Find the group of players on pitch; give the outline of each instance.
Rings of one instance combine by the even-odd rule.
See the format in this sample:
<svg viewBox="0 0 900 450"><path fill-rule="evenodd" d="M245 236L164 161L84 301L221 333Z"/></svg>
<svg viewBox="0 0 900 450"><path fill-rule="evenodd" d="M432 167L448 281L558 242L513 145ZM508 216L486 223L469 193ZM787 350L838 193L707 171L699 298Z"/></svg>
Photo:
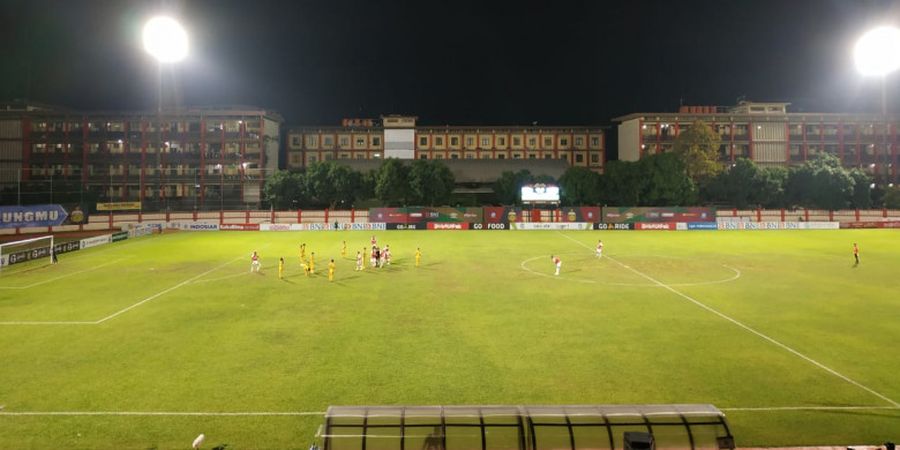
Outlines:
<svg viewBox="0 0 900 450"><path fill-rule="evenodd" d="M386 265L391 265L391 259L392 255L388 245L381 249L377 244L377 240L375 235L373 235L370 242L371 246L369 265L373 268L382 268ZM306 250L306 243L301 243L299 251L300 262L306 276L308 277L315 274L315 253L311 251L307 259ZM254 251L251 255L251 262L250 273L259 273L261 265L258 252ZM361 271L365 270L363 255L368 250L364 247L361 251L357 251L355 271ZM335 261L332 257L328 264L328 277L329 281L334 281L334 277L336 266ZM282 256L278 263L278 273L279 279L284 279L284 274L285 262ZM415 255L415 266L418 267L422 256L420 248L417 248ZM341 257L346 257L347 253L347 245L346 241L342 241Z"/></svg>
<svg viewBox="0 0 900 450"><path fill-rule="evenodd" d="M555 274L557 277L560 273L562 263L561 258L557 255L551 255L550 257L552 262L555 266ZM597 258L602 258L603 245L602 240L598 240L598 242L595 250L595 254Z"/></svg>

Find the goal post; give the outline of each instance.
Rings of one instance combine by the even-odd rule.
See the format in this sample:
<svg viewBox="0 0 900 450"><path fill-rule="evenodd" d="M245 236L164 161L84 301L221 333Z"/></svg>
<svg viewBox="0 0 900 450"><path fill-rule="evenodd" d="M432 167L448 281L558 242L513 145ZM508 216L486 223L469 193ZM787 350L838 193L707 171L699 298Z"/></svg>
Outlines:
<svg viewBox="0 0 900 450"><path fill-rule="evenodd" d="M49 235L11 242L0 243L0 267L4 267L31 261L39 261L43 264L49 264L55 262L55 241L53 235Z"/></svg>

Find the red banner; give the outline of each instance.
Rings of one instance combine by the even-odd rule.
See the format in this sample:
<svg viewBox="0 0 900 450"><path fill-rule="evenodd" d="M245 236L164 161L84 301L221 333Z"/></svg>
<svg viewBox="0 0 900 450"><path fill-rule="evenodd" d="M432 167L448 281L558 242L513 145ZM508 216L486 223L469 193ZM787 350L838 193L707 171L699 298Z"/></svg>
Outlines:
<svg viewBox="0 0 900 450"><path fill-rule="evenodd" d="M504 223L508 221L504 215L505 211L505 207L484 207L483 210L484 221L487 223Z"/></svg>
<svg viewBox="0 0 900 450"><path fill-rule="evenodd" d="M644 222L640 222L635 224L635 230L676 230L676 223L666 222L649 222L651 223Z"/></svg>
<svg viewBox="0 0 900 450"><path fill-rule="evenodd" d="M469 230L469 223L465 222L428 222L426 227L430 230Z"/></svg>
<svg viewBox="0 0 900 450"><path fill-rule="evenodd" d="M857 222L840 222L840 228L900 228L900 221L861 221Z"/></svg>

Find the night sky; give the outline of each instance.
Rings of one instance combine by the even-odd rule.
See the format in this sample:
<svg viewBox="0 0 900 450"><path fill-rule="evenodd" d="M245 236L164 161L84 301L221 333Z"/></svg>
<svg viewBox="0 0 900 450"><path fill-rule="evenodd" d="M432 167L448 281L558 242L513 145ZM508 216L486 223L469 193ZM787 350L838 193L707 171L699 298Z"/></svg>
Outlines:
<svg viewBox="0 0 900 450"><path fill-rule="evenodd" d="M260 1L254 0L126 1L90 1L0 0L0 99L24 98L81 109L155 109L156 100L156 64L140 47L140 26L152 14L164 12L177 16L188 29L192 45L190 59L166 72L164 87L171 95L168 104L191 105L252 104L280 111L288 124L338 124L342 117L377 117L385 113L416 114L422 124L608 124L614 116L641 111L675 111L679 105L731 105L741 96L751 100L793 102L795 111L878 111L879 82L861 78L853 68L851 50L857 36L872 25L900 21L898 2L837 0L799 1L530 1ZM900 76L888 80L893 110L900 110Z"/></svg>

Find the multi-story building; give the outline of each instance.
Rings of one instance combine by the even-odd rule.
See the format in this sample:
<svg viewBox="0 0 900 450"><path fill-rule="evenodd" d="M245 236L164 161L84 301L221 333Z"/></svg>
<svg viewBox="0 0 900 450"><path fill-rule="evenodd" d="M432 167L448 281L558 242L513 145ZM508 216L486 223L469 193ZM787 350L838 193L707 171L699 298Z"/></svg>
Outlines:
<svg viewBox="0 0 900 450"><path fill-rule="evenodd" d="M880 181L896 182L898 157L898 117L870 114L808 113L791 113L787 111L788 103L770 103L743 102L732 108L708 106L684 106L676 113L635 113L613 119L618 122L619 160L635 161L647 155L672 151L675 138L696 121L703 121L720 135L722 143L719 150L719 158L724 163L730 163L739 158L748 158L759 164L786 166L800 164L816 155L824 153L834 155L847 167L859 167L868 170Z"/></svg>
<svg viewBox="0 0 900 450"><path fill-rule="evenodd" d="M569 165L585 167L601 173L605 162L605 137L602 129L598 127L494 126L416 126L416 117L402 116L384 116L380 122L369 120L345 120L342 127L298 127L287 130L288 168L300 168L318 161L341 159L375 159L387 157L406 159L456 159L479 160L554 159L565 160Z"/></svg>
<svg viewBox="0 0 900 450"><path fill-rule="evenodd" d="M55 187L57 198L73 199L73 190L79 190L79 197L105 202L141 202L142 210L240 209L259 206L265 175L278 169L281 117L270 111L250 107L192 108L153 112L81 112L55 107L19 103L0 106L0 184L4 193L4 203L14 203L18 199L8 198L16 187L19 198L23 189L29 195L50 201Z"/></svg>

